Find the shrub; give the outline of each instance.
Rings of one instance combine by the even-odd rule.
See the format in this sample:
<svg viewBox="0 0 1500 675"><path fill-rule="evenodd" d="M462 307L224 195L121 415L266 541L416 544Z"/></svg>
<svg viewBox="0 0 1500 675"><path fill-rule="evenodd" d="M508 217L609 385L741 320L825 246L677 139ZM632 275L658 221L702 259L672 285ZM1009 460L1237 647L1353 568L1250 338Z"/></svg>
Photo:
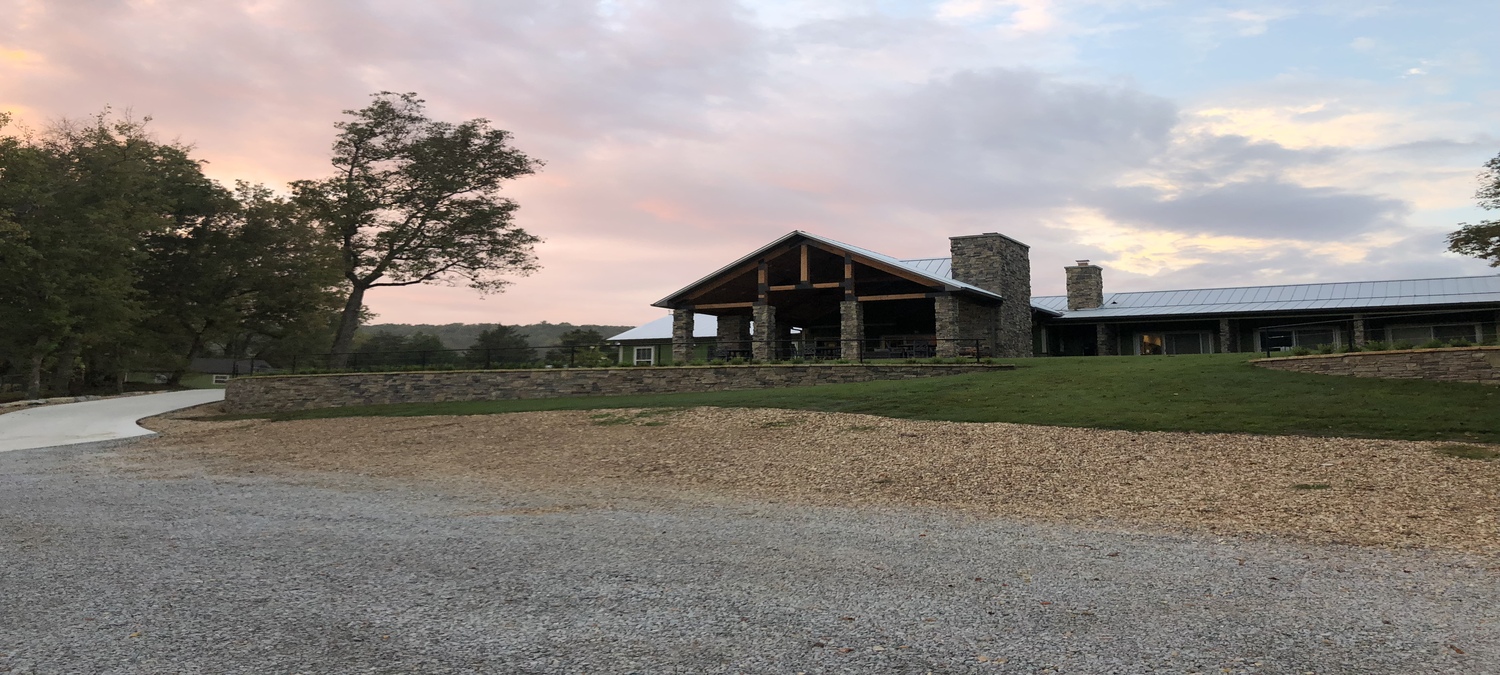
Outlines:
<svg viewBox="0 0 1500 675"><path fill-rule="evenodd" d="M709 365L716 366L722 366L726 364L725 360L720 358L716 358L709 361Z"/></svg>
<svg viewBox="0 0 1500 675"><path fill-rule="evenodd" d="M1412 342L1404 340L1393 342L1390 348L1394 350L1409 350L1414 348L1415 346Z"/></svg>
<svg viewBox="0 0 1500 675"><path fill-rule="evenodd" d="M1391 348L1387 344L1382 341L1367 341L1363 348L1364 351L1385 351Z"/></svg>
<svg viewBox="0 0 1500 675"><path fill-rule="evenodd" d="M1426 349L1434 349L1446 347L1447 345L1443 340L1437 339L1433 339L1419 345L1419 348Z"/></svg>
<svg viewBox="0 0 1500 675"><path fill-rule="evenodd" d="M1326 355L1335 353L1336 346L1332 344L1325 344L1319 346L1316 350L1318 354Z"/></svg>
<svg viewBox="0 0 1500 675"><path fill-rule="evenodd" d="M735 357L729 360L729 365L745 365L748 361L742 357Z"/></svg>
<svg viewBox="0 0 1500 675"><path fill-rule="evenodd" d="M802 364L806 362L805 358L799 357L795 357L790 359L789 363L794 364Z"/></svg>
<svg viewBox="0 0 1500 675"><path fill-rule="evenodd" d="M1474 343L1464 338L1458 338L1449 342L1449 346L1454 347L1469 347L1474 346Z"/></svg>
<svg viewBox="0 0 1500 675"><path fill-rule="evenodd" d="M1288 353L1292 356L1304 356L1312 354L1313 352L1310 348L1302 346L1296 346Z"/></svg>

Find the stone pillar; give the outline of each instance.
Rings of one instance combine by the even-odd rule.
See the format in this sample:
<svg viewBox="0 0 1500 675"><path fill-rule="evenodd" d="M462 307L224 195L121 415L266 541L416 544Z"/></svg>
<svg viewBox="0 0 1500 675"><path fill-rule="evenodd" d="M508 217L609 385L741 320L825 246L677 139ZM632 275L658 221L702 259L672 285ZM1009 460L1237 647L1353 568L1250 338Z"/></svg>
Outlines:
<svg viewBox="0 0 1500 675"><path fill-rule="evenodd" d="M845 300L840 303L840 313L841 317L840 330L841 347L840 352L841 358L853 361L860 360L865 332L863 314L863 306L858 300Z"/></svg>
<svg viewBox="0 0 1500 675"><path fill-rule="evenodd" d="M673 334L671 351L673 363L680 365L688 363L692 360L693 350L694 320L694 312L690 309L675 309L673 313Z"/></svg>
<svg viewBox="0 0 1500 675"><path fill-rule="evenodd" d="M1352 346L1362 348L1367 343L1366 328L1363 314L1356 314L1353 318L1353 323Z"/></svg>
<svg viewBox="0 0 1500 675"><path fill-rule="evenodd" d="M776 354L776 346L774 342L779 334L776 329L775 312L775 307L768 304L758 304L753 306L754 332L752 346L752 356L754 360L763 362L772 360Z"/></svg>
<svg viewBox="0 0 1500 675"><path fill-rule="evenodd" d="M957 314L957 301L951 296L939 296L934 298L936 345L936 356L944 358L951 358L957 356L958 352L959 320Z"/></svg>
<svg viewBox="0 0 1500 675"><path fill-rule="evenodd" d="M1114 325L1108 324L1096 324L1096 355L1103 356L1111 356L1118 355L1118 336L1117 329Z"/></svg>
<svg viewBox="0 0 1500 675"><path fill-rule="evenodd" d="M722 357L726 351L742 352L748 350L751 338L750 331L750 317L743 315L731 315L717 317L717 342L715 351L717 357Z"/></svg>
<svg viewBox="0 0 1500 675"><path fill-rule="evenodd" d="M1231 353L1239 351L1238 346L1238 323L1227 318L1221 318L1219 321L1219 353Z"/></svg>

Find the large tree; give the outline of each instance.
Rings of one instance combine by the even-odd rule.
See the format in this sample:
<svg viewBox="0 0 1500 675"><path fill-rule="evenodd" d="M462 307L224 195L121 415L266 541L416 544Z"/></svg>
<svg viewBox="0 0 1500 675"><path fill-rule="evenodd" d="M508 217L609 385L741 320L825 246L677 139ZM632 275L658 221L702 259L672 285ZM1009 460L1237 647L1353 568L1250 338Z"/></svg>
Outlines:
<svg viewBox="0 0 1500 675"><path fill-rule="evenodd" d="M1449 248L1453 252L1489 260L1491 265L1500 267L1500 220L1486 220L1475 224L1461 223L1461 229L1448 236ZM1486 163L1484 171L1479 174L1480 186L1475 195L1480 206L1487 210L1500 210L1500 154Z"/></svg>
<svg viewBox="0 0 1500 675"><path fill-rule="evenodd" d="M506 283L505 274L526 274L538 268L532 248L539 240L512 222L517 205L499 194L501 182L535 172L541 163L510 146L511 133L494 128L483 118L455 124L427 118L423 101L411 93L380 92L366 108L344 112L349 118L339 122L331 160L337 174L324 179L293 182L295 199L340 248L343 273L349 287L334 345L335 365L343 365L359 324L366 291L380 286L403 286L439 281L463 281L483 292L498 292Z"/></svg>

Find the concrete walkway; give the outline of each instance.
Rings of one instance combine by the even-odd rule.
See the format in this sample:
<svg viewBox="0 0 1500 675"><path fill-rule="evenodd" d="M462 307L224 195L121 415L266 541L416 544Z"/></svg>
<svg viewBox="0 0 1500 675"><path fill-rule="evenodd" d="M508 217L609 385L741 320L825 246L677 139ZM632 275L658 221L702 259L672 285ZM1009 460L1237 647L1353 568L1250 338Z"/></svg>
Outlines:
<svg viewBox="0 0 1500 675"><path fill-rule="evenodd" d="M155 434L135 424L141 419L180 409L223 400L224 389L202 389L73 403L35 408L0 415L0 452L123 439Z"/></svg>

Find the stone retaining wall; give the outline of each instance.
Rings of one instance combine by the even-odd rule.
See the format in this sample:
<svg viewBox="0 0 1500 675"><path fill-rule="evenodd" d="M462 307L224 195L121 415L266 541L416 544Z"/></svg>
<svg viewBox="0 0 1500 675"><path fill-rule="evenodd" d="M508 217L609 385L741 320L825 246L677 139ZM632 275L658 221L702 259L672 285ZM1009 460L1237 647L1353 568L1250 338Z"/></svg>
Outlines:
<svg viewBox="0 0 1500 675"><path fill-rule="evenodd" d="M713 366L369 373L295 376L259 376L231 380L226 390L225 409L232 414L280 412L321 408L383 404L495 400L741 390L921 378L1013 369L1014 365L959 364L908 364L894 365L824 364L816 365Z"/></svg>
<svg viewBox="0 0 1500 675"><path fill-rule="evenodd" d="M1252 361L1256 366L1271 369L1333 375L1401 379L1422 379L1442 381L1471 382L1500 385L1500 347L1460 347L1439 349L1368 352L1261 359Z"/></svg>

